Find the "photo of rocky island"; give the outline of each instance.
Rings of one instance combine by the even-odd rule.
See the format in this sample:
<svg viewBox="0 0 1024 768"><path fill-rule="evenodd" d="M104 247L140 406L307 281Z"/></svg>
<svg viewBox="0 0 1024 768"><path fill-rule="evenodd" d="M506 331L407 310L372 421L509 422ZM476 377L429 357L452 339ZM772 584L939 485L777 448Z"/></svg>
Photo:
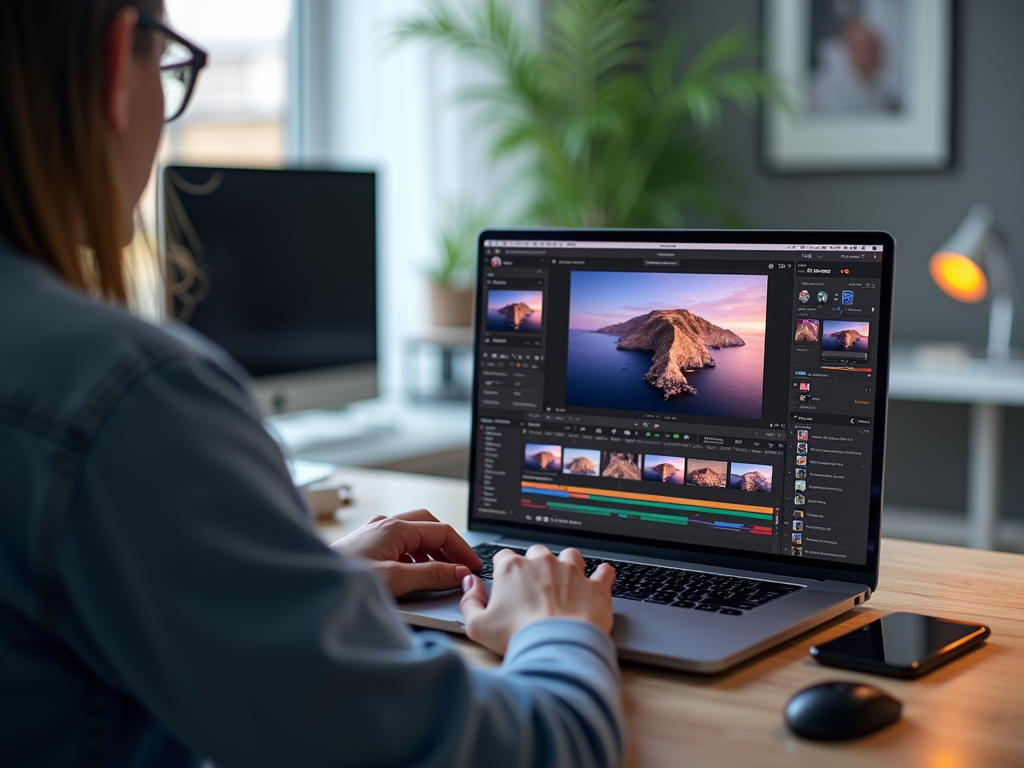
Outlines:
<svg viewBox="0 0 1024 768"><path fill-rule="evenodd" d="M602 466L601 477L640 481L640 454L612 452L604 451L602 455Z"/></svg>
<svg viewBox="0 0 1024 768"><path fill-rule="evenodd" d="M729 488L749 492L770 492L772 488L772 465L751 464L738 462L732 462L731 466Z"/></svg>
<svg viewBox="0 0 1024 768"><path fill-rule="evenodd" d="M761 418L767 279L764 275L601 272L576 271L571 276L566 396L568 406L748 419Z"/></svg>
<svg viewBox="0 0 1024 768"><path fill-rule="evenodd" d="M600 450L595 450L567 447L563 447L563 473L567 474L589 476L598 476L600 468L601 454Z"/></svg>
<svg viewBox="0 0 1024 768"><path fill-rule="evenodd" d="M487 330L494 332L499 331L533 333L541 333L542 327L543 291L537 290L489 290L487 301Z"/></svg>
<svg viewBox="0 0 1024 768"><path fill-rule="evenodd" d="M524 462L526 469L550 472L562 472L562 446L526 443Z"/></svg>
<svg viewBox="0 0 1024 768"><path fill-rule="evenodd" d="M693 459L688 459L685 484L691 486L721 488L727 487L728 477L728 463L724 461Z"/></svg>
<svg viewBox="0 0 1024 768"><path fill-rule="evenodd" d="M643 464L643 472L642 476L645 481L650 481L682 485L685 481L685 471L686 459L682 457L645 454Z"/></svg>
<svg viewBox="0 0 1024 768"><path fill-rule="evenodd" d="M817 319L801 319L796 322L795 339L795 343L818 343L820 339L820 321Z"/></svg>
<svg viewBox="0 0 1024 768"><path fill-rule="evenodd" d="M854 359L867 359L869 348L869 323L862 321L834 320L826 320L822 322L821 345L822 357Z"/></svg>

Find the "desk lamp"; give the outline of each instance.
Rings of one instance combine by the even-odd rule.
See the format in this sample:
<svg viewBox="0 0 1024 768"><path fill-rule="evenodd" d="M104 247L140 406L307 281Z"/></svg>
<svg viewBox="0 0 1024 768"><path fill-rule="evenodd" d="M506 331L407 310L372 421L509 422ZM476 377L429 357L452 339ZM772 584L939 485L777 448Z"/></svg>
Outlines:
<svg viewBox="0 0 1024 768"><path fill-rule="evenodd" d="M953 298L966 303L979 303L992 290L987 343L987 357L990 361L1001 362L1009 359L1013 312L1013 294L1015 287L1002 236L996 231L994 214L986 205L974 205L951 236L930 259L929 268L932 278L945 293Z"/></svg>

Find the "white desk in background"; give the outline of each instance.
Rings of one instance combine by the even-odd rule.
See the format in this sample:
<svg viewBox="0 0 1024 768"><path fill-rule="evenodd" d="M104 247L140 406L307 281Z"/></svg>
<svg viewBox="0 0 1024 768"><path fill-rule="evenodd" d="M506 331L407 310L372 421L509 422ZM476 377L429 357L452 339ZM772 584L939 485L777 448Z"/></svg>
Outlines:
<svg viewBox="0 0 1024 768"><path fill-rule="evenodd" d="M400 399L389 400L384 398L356 403L340 410L314 410L268 418L269 426L283 444L287 453L291 458L351 466L374 467L389 467L428 456L468 449L471 431L469 402L410 402Z"/></svg>
<svg viewBox="0 0 1024 768"><path fill-rule="evenodd" d="M1024 362L990 363L983 359L970 359L954 350L944 353L940 347L895 347L893 351L889 391L889 399L969 405L969 437L967 449L967 500L968 544L977 549L991 549L995 546L1000 507L1003 420L1005 407L1024 407Z"/></svg>

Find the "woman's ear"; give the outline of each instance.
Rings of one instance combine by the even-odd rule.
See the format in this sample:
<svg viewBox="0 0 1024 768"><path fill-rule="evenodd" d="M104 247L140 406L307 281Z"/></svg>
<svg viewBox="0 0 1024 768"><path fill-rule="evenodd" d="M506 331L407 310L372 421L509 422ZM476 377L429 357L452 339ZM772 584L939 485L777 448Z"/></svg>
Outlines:
<svg viewBox="0 0 1024 768"><path fill-rule="evenodd" d="M111 23L107 34L105 95L107 115L114 133L123 133L128 129L130 112L131 78L129 70L132 63L132 54L139 13L129 5L118 12Z"/></svg>

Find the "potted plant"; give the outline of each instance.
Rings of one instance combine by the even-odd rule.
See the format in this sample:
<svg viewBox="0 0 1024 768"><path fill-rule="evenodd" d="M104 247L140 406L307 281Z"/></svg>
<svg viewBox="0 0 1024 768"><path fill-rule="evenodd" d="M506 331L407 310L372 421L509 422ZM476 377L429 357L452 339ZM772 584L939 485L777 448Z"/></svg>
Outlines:
<svg viewBox="0 0 1024 768"><path fill-rule="evenodd" d="M476 274L476 235L486 222L486 217L482 211L464 204L451 206L439 231L438 244L438 256L435 262L428 270L432 319L434 327L464 327L472 325L473 291Z"/></svg>
<svg viewBox="0 0 1024 768"><path fill-rule="evenodd" d="M728 31L709 43L680 71L684 35L671 29L656 43L650 0L551 0L543 41L515 18L509 0L480 0L465 11L448 0L437 0L423 16L406 21L397 29L398 40L428 40L478 62L491 73L494 82L462 92L461 98L482 106L493 140L490 153L495 160L515 159L522 169L523 223L559 226L651 227L682 226L685 211L728 223L737 219L723 198L732 177L727 166L708 151L705 139L718 120L723 102L732 101L748 109L760 99L783 101L777 82L755 67L742 64L755 53L747 34L739 30Z"/></svg>

